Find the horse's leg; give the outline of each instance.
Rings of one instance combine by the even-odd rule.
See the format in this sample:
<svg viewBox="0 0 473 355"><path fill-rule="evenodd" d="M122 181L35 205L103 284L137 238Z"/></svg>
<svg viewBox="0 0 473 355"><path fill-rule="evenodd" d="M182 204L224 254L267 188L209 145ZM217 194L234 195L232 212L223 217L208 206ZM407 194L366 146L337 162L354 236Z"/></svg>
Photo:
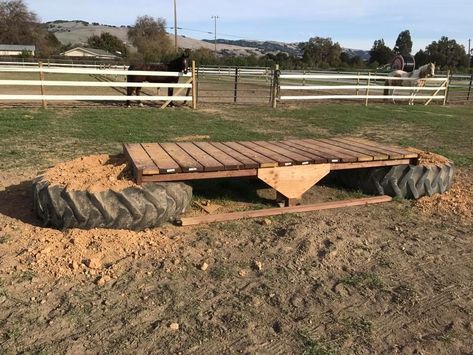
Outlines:
<svg viewBox="0 0 473 355"><path fill-rule="evenodd" d="M173 88L171 87L169 88L168 89L168 96L171 97L173 96ZM173 107L174 105L174 101L173 103L172 99L169 100L171 100L169 105L167 106Z"/></svg>
<svg viewBox="0 0 473 355"><path fill-rule="evenodd" d="M138 96L140 96L141 88L142 87L137 87L136 90L136 96L140 97ZM143 103L140 99L138 102L139 102L139 107L143 107Z"/></svg>
<svg viewBox="0 0 473 355"><path fill-rule="evenodd" d="M132 96L134 89L133 87L127 87L127 97ZM131 107L131 106L129 98L126 102L126 107Z"/></svg>

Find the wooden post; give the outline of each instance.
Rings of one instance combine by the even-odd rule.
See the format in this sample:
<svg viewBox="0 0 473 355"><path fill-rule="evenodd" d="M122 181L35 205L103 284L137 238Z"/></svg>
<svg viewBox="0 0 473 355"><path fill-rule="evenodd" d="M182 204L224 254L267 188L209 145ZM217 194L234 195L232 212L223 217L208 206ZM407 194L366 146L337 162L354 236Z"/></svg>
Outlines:
<svg viewBox="0 0 473 355"><path fill-rule="evenodd" d="M279 64L276 64L275 66L272 86L273 84L272 91L272 107L275 108L277 107L277 101L279 82Z"/></svg>
<svg viewBox="0 0 473 355"><path fill-rule="evenodd" d="M470 80L468 92L467 97L467 101L471 100L470 99L470 95L473 81L473 75L472 73Z"/></svg>
<svg viewBox="0 0 473 355"><path fill-rule="evenodd" d="M193 109L197 109L197 88L196 69L195 62L193 59L192 64L192 107Z"/></svg>
<svg viewBox="0 0 473 355"><path fill-rule="evenodd" d="M446 86L444 98L443 105L445 106L447 102L449 91L449 84L451 77L450 71L449 69L447 73Z"/></svg>
<svg viewBox="0 0 473 355"><path fill-rule="evenodd" d="M39 62L39 75L41 83L41 87L40 85L41 91L41 95L43 96L42 101L42 106L45 110L47 107L47 103L45 99L44 100L45 91L43 83L44 81L44 73L42 69L43 69L43 63L41 62Z"/></svg>
<svg viewBox="0 0 473 355"><path fill-rule="evenodd" d="M234 92L234 103L238 102L237 101L238 87L238 83L239 69L237 66L235 69Z"/></svg>
<svg viewBox="0 0 473 355"><path fill-rule="evenodd" d="M368 106L369 88L371 79L370 76L371 78L371 72L369 72L368 75L367 86L366 93L366 97L365 106Z"/></svg>
<svg viewBox="0 0 473 355"><path fill-rule="evenodd" d="M359 86L360 82L359 75L360 77L360 72L357 72L357 86ZM359 93L359 89L356 89L356 94L358 97Z"/></svg>

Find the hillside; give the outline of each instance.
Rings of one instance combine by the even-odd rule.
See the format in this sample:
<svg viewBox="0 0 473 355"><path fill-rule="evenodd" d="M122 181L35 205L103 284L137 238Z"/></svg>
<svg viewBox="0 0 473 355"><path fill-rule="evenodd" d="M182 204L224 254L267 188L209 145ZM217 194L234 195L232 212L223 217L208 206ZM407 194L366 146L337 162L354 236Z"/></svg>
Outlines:
<svg viewBox="0 0 473 355"><path fill-rule="evenodd" d="M63 44L85 44L88 38L94 35L99 35L104 32L108 32L119 38L126 44L132 47L128 42L127 32L128 30L127 26L114 26L95 23L90 23L78 20L72 21L59 20L46 23L49 31L55 34L59 41ZM296 56L301 54L300 47L300 43L296 42L292 43L288 43L273 41L232 40L223 39L217 39L217 52L227 55L240 56L253 54L259 56L268 53L277 53L281 52ZM196 49L201 48L214 49L214 40L205 39L199 40L184 36L178 36L178 46L182 48ZM347 49L342 49L351 56L358 56L365 60L369 60L369 51L354 49ZM169 33L169 37L174 41L174 36Z"/></svg>

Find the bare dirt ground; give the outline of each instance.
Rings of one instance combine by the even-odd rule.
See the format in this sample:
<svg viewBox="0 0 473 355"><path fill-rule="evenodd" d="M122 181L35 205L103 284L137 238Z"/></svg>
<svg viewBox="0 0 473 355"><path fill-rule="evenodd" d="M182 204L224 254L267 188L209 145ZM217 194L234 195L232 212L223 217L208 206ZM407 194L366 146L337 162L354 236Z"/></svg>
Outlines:
<svg viewBox="0 0 473 355"><path fill-rule="evenodd" d="M2 353L69 354L100 353L167 353L200 354L227 353L270 354L279 353L335 354L339 353L470 354L473 347L473 170L458 169L455 185L447 194L417 201L394 201L389 204L217 224L188 228L170 226L139 232L97 229L60 231L42 227L31 211L31 181L38 171L12 169L0 171L0 347ZM224 210L248 208L255 200L265 205L274 192L249 183L225 182L218 186L245 191L237 199L216 198L206 184L196 187L197 199L216 201ZM305 197L305 203L353 197L353 193L326 186L316 186ZM192 214L204 213L194 206Z"/></svg>

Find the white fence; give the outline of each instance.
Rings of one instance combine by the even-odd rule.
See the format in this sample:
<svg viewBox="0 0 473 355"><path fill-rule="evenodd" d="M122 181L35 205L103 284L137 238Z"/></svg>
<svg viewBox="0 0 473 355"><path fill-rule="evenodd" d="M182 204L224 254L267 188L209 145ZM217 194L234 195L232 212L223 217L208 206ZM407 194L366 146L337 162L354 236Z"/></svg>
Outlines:
<svg viewBox="0 0 473 355"><path fill-rule="evenodd" d="M275 102L309 100L364 100L366 105L370 100L408 100L411 105L416 101L422 101L426 106L433 100L440 100L445 104L448 88L449 79L445 77L419 79L391 77L385 75L357 74L310 74L290 73L286 72L278 76L278 85L276 94L273 100L273 106L277 106ZM386 85L387 80L392 82L407 81L402 86L392 85ZM384 95L385 90L389 91L389 95Z"/></svg>
<svg viewBox="0 0 473 355"><path fill-rule="evenodd" d="M18 102L29 101L41 101L45 107L48 101L161 101L165 101L164 108L172 101L191 101L194 108L196 104L195 77L195 64L193 61L191 70L187 75L180 72L148 71L132 71L124 69L123 66L113 68L87 67L83 68L75 67L47 67L33 63L23 66L0 65L0 73L29 74L37 74L37 80L4 79L0 81L1 92L6 92L5 87L41 87L41 93L35 94L0 94L0 101L14 101ZM80 88L134 88L138 87L147 88L169 88L178 89L176 94L172 96L162 95L127 96L122 93L118 95L105 95L75 94L71 95L65 94L47 94L47 87L70 87L79 88L75 91L80 92ZM132 82L128 83L125 78L129 75L140 76L167 77L182 78L187 79L185 83L154 83L146 82L142 83ZM56 75L83 75L105 80L105 81L69 80L44 80L47 73L52 78ZM192 91L192 96L178 95L185 90ZM111 80L108 76L114 76L115 80Z"/></svg>

